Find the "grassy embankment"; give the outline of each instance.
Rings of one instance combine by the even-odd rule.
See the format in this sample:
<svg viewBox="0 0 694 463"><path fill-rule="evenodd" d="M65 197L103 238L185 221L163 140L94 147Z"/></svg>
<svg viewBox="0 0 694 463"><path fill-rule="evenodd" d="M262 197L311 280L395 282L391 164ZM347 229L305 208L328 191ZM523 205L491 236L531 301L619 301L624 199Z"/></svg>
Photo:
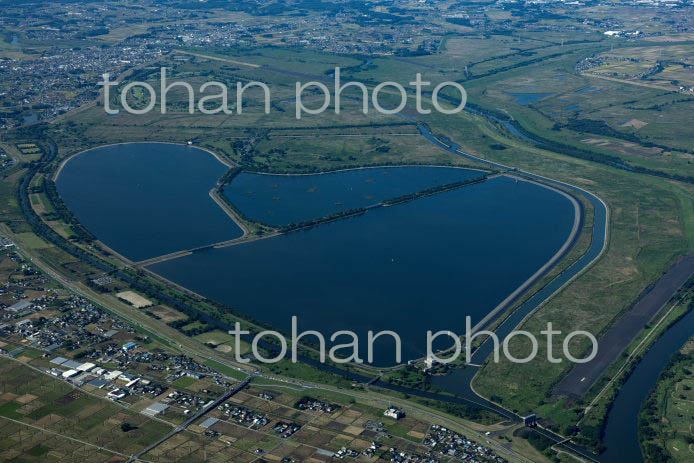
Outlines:
<svg viewBox="0 0 694 463"><path fill-rule="evenodd" d="M694 214L689 185L625 171L595 163L539 149L499 131L499 127L467 113L457 118L454 123L441 117L432 117L429 124L462 144L465 150L475 155L516 166L529 171L584 187L606 200L611 212L609 249L598 264L540 310L524 324L523 328L536 333L549 321L564 332L579 329L587 329L597 334L605 330L612 320L628 306L640 292L659 276L676 257L692 249L694 242ZM569 403L564 399L558 401L550 400L552 386L568 368L567 364L551 365L547 362L536 361L526 365L515 365L505 362L485 368L475 384L479 392L500 397L504 405L522 412L537 411L554 421L559 429L567 430L578 420L581 403ZM536 131L546 137L552 125L545 121L544 125L525 126L530 131ZM508 110L517 121L526 109L514 107ZM509 148L504 150L493 149L489 146L499 144ZM585 345L576 345L574 352L585 350ZM515 345L519 354L528 346ZM541 344L539 359L544 356L544 348ZM486 102L481 95L479 103Z"/></svg>

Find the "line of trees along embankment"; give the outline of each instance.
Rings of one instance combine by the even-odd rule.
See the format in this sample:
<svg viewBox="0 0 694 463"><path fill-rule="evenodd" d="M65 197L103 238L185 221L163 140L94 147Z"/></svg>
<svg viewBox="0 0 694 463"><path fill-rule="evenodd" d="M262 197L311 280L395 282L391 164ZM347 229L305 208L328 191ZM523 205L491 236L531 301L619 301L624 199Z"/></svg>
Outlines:
<svg viewBox="0 0 694 463"><path fill-rule="evenodd" d="M281 132L297 130L298 131L316 131L336 129L372 128L398 127L409 126L415 126L415 124L411 122L389 122L387 123L354 124L332 125L325 125L316 127L306 126L293 126L275 127L269 130L269 132Z"/></svg>
<svg viewBox="0 0 694 463"><path fill-rule="evenodd" d="M271 229L275 229L275 227L253 219L249 217L240 210L224 193L225 189L233 180L233 179L243 171L242 167L237 167L229 170L220 180L215 190L217 196L239 219L245 222L259 225L259 226ZM261 229L258 233L262 233Z"/></svg>
<svg viewBox="0 0 694 463"><path fill-rule="evenodd" d="M240 167L234 167L230 169L219 179L218 184L223 187L231 183L236 176L242 172L242 168Z"/></svg>
<svg viewBox="0 0 694 463"><path fill-rule="evenodd" d="M351 163L343 163L337 166L332 167L328 170L316 165L308 165L294 164L289 166L295 170L296 175L321 174L330 174L348 170L355 170L369 168L404 167L418 167L416 166L429 167L433 166L431 162L418 162L410 161L406 162L388 161L382 161L376 165L367 162L359 163L355 162ZM265 168L267 166L259 166L256 169L254 165L246 166L244 172L252 173L274 175L285 174L288 169L283 169L275 171ZM461 167L453 164L448 165L444 164L438 164L434 167L446 167L455 168ZM476 169L484 170L484 167Z"/></svg>
<svg viewBox="0 0 694 463"><path fill-rule="evenodd" d="M341 211L318 218L290 224L285 226L280 229L281 232L288 232L311 227L321 224L338 220L363 214L371 209L382 207L398 205L424 197L429 196L485 181L489 176L485 174L475 178L446 184L389 199L384 200L379 203L369 206Z"/></svg>
<svg viewBox="0 0 694 463"><path fill-rule="evenodd" d="M662 171L632 164L618 157L580 148L552 140L547 139L536 134L528 131L515 121L511 121L518 131L526 136L535 140L540 148L577 158L583 159L611 166L622 170L690 183L694 183L694 176L686 176Z"/></svg>
<svg viewBox="0 0 694 463"><path fill-rule="evenodd" d="M370 209L372 209L379 206L380 204L370 206L350 209L338 212L321 217L300 222L288 224L280 228L281 232L285 233L301 229L313 227L321 224L330 222L350 217L361 215Z"/></svg>
<svg viewBox="0 0 694 463"><path fill-rule="evenodd" d="M226 187L231 184L234 178L245 170L240 167L236 167L229 170L218 182L216 194L225 204L230 209L243 221L255 224L284 233L312 227L321 224L363 214L370 209L383 206L391 206L442 192L481 182L487 179L489 174L487 173L475 178L446 184L417 192L385 200L380 203L365 207L349 209L313 219L289 224L279 227L264 223L249 217L234 204L224 193ZM427 163L394 163L390 162L378 167L428 165ZM365 164L336 169L336 172L346 169L359 169L373 166Z"/></svg>
<svg viewBox="0 0 694 463"><path fill-rule="evenodd" d="M483 182L488 179L488 174L481 175L482 176L467 180L450 183L434 187L417 192L400 196L386 200L381 203L384 206L391 206L415 200L425 196L429 196L444 192L453 190L461 187Z"/></svg>
<svg viewBox="0 0 694 463"><path fill-rule="evenodd" d="M639 144L647 148L659 148L666 151L680 151L694 154L694 150L685 148L676 148L643 140L635 134L622 132L613 128L602 120L584 119L570 119L564 124L556 124L554 129L567 128L578 133L587 133L619 139ZM689 101L694 101L692 97Z"/></svg>
<svg viewBox="0 0 694 463"><path fill-rule="evenodd" d="M42 189L54 209L55 213L47 213L43 215L47 220L59 219L70 225L73 235L69 238L88 243L95 241L96 237L83 226L77 219L65 204L58 193L54 182L44 177L42 180Z"/></svg>

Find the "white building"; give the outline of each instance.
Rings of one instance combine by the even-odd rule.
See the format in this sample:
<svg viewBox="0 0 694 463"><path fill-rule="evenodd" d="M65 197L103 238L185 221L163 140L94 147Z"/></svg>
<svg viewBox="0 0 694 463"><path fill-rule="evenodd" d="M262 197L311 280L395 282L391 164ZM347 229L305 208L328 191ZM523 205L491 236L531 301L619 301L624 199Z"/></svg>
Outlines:
<svg viewBox="0 0 694 463"><path fill-rule="evenodd" d="M405 413L402 411L394 407L391 407L384 411L384 416L398 420L404 417Z"/></svg>
<svg viewBox="0 0 694 463"><path fill-rule="evenodd" d="M104 378L108 380L114 380L120 376L123 372L121 371L116 370L109 373L104 374Z"/></svg>
<svg viewBox="0 0 694 463"><path fill-rule="evenodd" d="M126 390L118 388L108 393L107 396L108 397L112 399L121 399L125 398L128 394Z"/></svg>
<svg viewBox="0 0 694 463"><path fill-rule="evenodd" d="M83 363L79 367L75 368L79 371L83 372L87 372L91 370L96 367L96 365L92 363Z"/></svg>
<svg viewBox="0 0 694 463"><path fill-rule="evenodd" d="M149 416L153 416L157 415L166 411L169 407L168 405L157 402L151 405L144 410L143 409L143 413Z"/></svg>

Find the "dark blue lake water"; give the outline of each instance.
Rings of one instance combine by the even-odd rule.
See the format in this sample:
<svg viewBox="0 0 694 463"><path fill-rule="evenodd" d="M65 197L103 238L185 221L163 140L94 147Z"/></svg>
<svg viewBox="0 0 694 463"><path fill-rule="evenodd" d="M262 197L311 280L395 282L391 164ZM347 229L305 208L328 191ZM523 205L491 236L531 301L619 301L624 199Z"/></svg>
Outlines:
<svg viewBox="0 0 694 463"><path fill-rule="evenodd" d="M566 198L540 186L503 177L396 206L372 210L361 216L324 225L307 230L235 246L208 250L178 259L151 265L149 269L175 282L288 332L291 315L299 317L299 330L316 329L328 336L337 330L352 330L365 340L367 331L393 330L399 333L403 342L403 360L425 356L426 331L448 329L463 333L467 314L477 322L530 276L560 248L570 233L574 216L573 206ZM395 363L387 343L377 343L375 363L382 365Z"/></svg>
<svg viewBox="0 0 694 463"><path fill-rule="evenodd" d="M58 191L65 203L81 223L100 240L129 259L137 261L181 250L205 245L242 236L242 231L208 194L218 180L229 168L207 152L196 148L170 144L148 143L136 143L102 147L80 154L67 162L56 182Z"/></svg>
<svg viewBox="0 0 694 463"><path fill-rule="evenodd" d="M321 217L337 212L372 205L391 198L441 185L474 178L481 176L483 172L466 169L416 166L418 167L405 167L364 169L317 175L271 175L248 173L241 173L226 187L224 193L247 217L270 225L281 226Z"/></svg>

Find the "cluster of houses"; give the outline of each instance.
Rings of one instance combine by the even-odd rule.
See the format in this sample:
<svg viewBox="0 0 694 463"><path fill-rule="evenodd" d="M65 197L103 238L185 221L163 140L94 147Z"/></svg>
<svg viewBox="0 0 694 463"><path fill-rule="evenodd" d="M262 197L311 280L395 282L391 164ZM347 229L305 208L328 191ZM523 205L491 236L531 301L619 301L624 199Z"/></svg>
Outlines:
<svg viewBox="0 0 694 463"><path fill-rule="evenodd" d="M351 458L356 458L359 456L359 452L355 450L344 447L343 447L339 450L332 456L337 459L342 459L346 457Z"/></svg>
<svg viewBox="0 0 694 463"><path fill-rule="evenodd" d="M77 47L73 49L54 49L52 55L22 60L0 60L0 80L6 87L1 99L16 104L43 108L32 113L31 121L52 118L88 103L95 99L98 95L97 83L101 74L107 70L115 76L127 68L149 62L160 56L162 51L142 46L117 46L105 48L96 46ZM4 119L0 125L7 128L23 123L26 119Z"/></svg>
<svg viewBox="0 0 694 463"><path fill-rule="evenodd" d="M440 425L432 425L423 443L441 456L455 457L466 461L475 462L506 463L505 459L499 456L490 448L482 445L470 440L465 436Z"/></svg>
<svg viewBox="0 0 694 463"><path fill-rule="evenodd" d="M166 404L174 404L183 409L183 414L188 415L195 411L208 407L214 403L214 401L208 398L204 398L193 394L177 390L175 390L167 395L167 397L161 401Z"/></svg>
<svg viewBox="0 0 694 463"><path fill-rule="evenodd" d="M49 354L61 348L72 350L95 345L107 341L122 330L127 331L132 330L121 322L107 315L80 297L73 297L58 300L49 290L45 295L28 301L22 300L10 306L0 310L0 335L7 337L15 337L21 340L23 345L42 350ZM45 310L50 306L64 312L59 316L36 317L36 314ZM94 326L92 330L86 329L87 326Z"/></svg>
<svg viewBox="0 0 694 463"><path fill-rule="evenodd" d="M235 406L228 402L218 407L219 410L224 412L224 415L229 418L233 419L238 423L247 426L252 429L257 430L267 425L270 421L270 419L260 413L252 411L242 406Z"/></svg>
<svg viewBox="0 0 694 463"><path fill-rule="evenodd" d="M300 401L295 404L295 408L302 410L318 411L328 413L333 413L341 408L339 405L322 401L314 398L308 397L303 397Z"/></svg>
<svg viewBox="0 0 694 463"><path fill-rule="evenodd" d="M273 427L273 431L278 434L281 438L286 439L290 437L301 429L301 426L295 423L279 422Z"/></svg>
<svg viewBox="0 0 694 463"><path fill-rule="evenodd" d="M385 432L386 430L385 426L382 422L373 420L367 420L364 424L364 428L371 431L378 432Z"/></svg>
<svg viewBox="0 0 694 463"><path fill-rule="evenodd" d="M376 441L372 441L369 447L368 447L361 453L364 455L370 458L374 456L378 450L382 447L382 446L383 445Z"/></svg>
<svg viewBox="0 0 694 463"><path fill-rule="evenodd" d="M439 460L429 456L412 453L401 451L395 448L389 448L388 452L389 456L388 461L392 462L403 463L439 463Z"/></svg>

